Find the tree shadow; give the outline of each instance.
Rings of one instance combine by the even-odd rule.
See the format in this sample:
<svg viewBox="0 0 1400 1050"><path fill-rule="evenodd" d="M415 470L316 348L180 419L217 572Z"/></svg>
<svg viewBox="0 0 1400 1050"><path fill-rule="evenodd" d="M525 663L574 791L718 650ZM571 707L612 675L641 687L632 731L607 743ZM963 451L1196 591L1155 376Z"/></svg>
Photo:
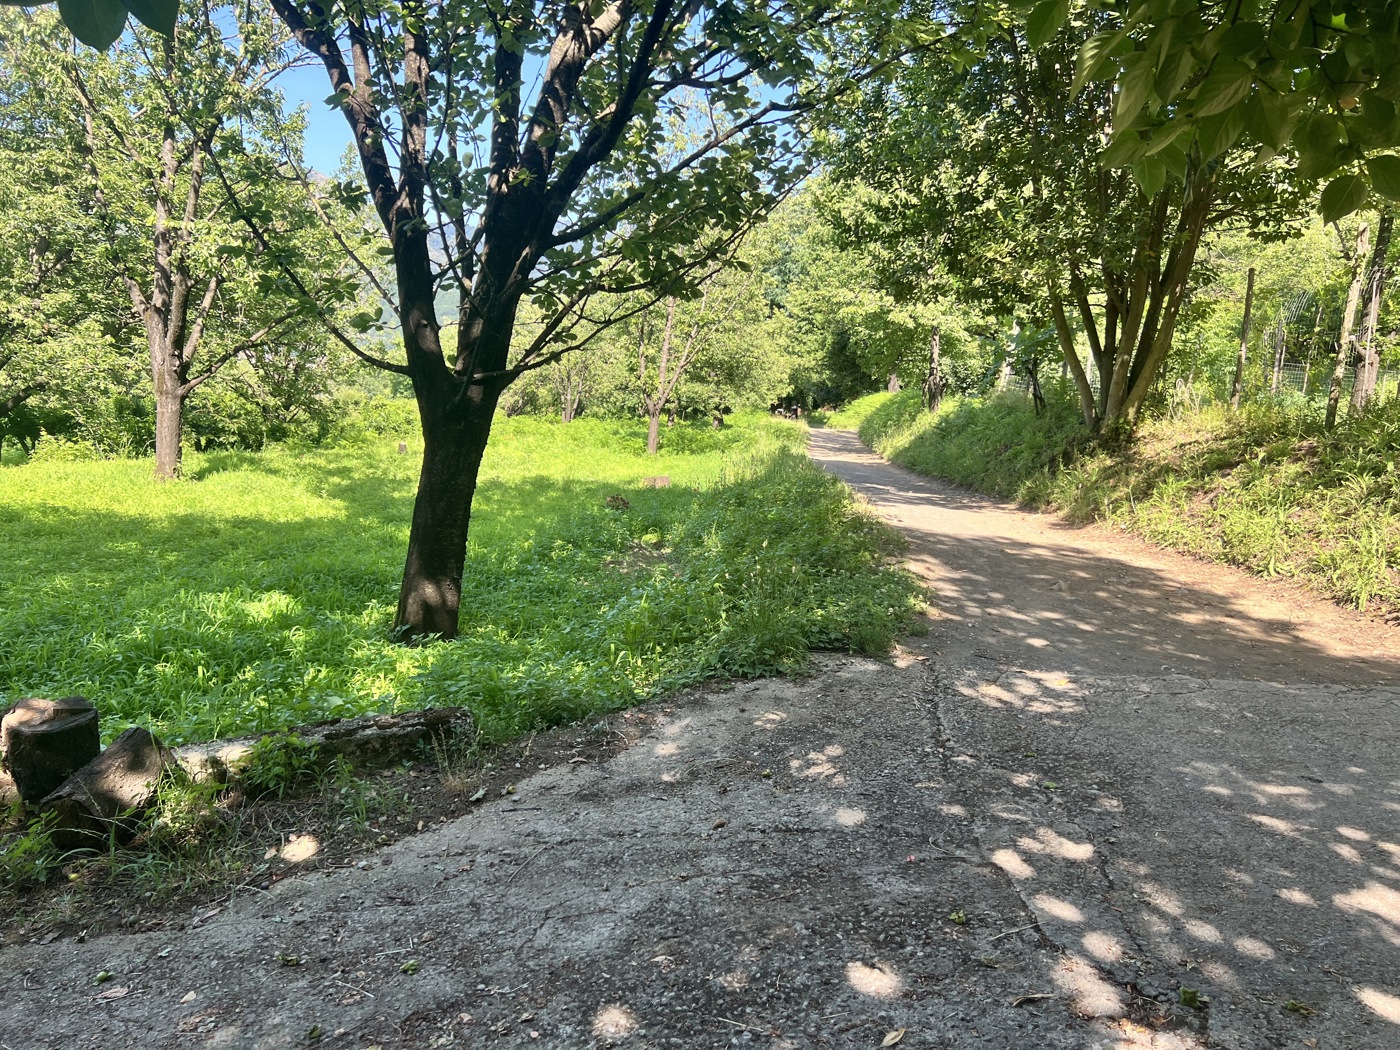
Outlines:
<svg viewBox="0 0 1400 1050"><path fill-rule="evenodd" d="M1204 999L1211 1035L1227 1045L1271 1047L1307 1037L1350 1047L1393 1047L1400 1038L1400 729L1400 666L1395 632L1333 608L1318 609L1318 624L1290 619L1289 597L1210 566L1177 573L1166 558L1154 566L1046 518L1039 532L1006 514L1008 504L888 467L848 438L813 438L818 459L861 491L909 538L910 561L932 581L940 620L928 642L939 654L943 718L984 821L983 846L1025 899L1038 924L1065 952L1062 967L1050 976L1079 1012L1115 1018L1129 1014L1136 997Z"/></svg>

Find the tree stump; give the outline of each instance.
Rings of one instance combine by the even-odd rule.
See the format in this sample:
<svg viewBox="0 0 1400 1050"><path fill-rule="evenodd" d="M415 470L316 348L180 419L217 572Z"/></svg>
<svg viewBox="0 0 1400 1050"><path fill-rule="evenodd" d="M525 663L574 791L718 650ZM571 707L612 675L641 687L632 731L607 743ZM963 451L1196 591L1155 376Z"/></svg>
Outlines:
<svg viewBox="0 0 1400 1050"><path fill-rule="evenodd" d="M21 798L28 806L38 802L61 785L69 776L92 760L101 751L97 709L83 697L74 696L55 700L32 698L20 700L9 709L0 721L0 746L5 770L11 775Z"/></svg>
<svg viewBox="0 0 1400 1050"><path fill-rule="evenodd" d="M128 730L115 739L108 748L77 771L39 803L41 812L54 814L50 835L59 849L103 848L114 838L121 845L130 839L140 819L154 804L159 783L166 770L173 765L171 753L144 728L137 727Z"/></svg>

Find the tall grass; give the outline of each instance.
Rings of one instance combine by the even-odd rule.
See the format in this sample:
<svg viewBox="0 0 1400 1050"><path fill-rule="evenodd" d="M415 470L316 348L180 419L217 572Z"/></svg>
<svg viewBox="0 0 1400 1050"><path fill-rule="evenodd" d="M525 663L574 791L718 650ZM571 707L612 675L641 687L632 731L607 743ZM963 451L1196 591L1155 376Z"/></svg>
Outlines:
<svg viewBox="0 0 1400 1050"><path fill-rule="evenodd" d="M921 411L916 393L878 394L854 403L832 423L858 426L863 441L887 458L924 474L939 476L1036 507L1061 509L1074 521L1102 520L1138 533L1165 546L1269 576L1295 577L1336 600L1394 618L1400 611L1400 402L1387 402L1327 433L1319 412L1308 406L1249 405L1237 412L1219 404L1142 423L1132 443L1107 450L1090 446L1069 391L1053 390L1045 413L1036 415L1028 398L1015 394L948 401L935 416Z"/></svg>
<svg viewBox="0 0 1400 1050"><path fill-rule="evenodd" d="M442 704L466 704L491 741L618 706L705 676L759 674L800 664L812 646L883 652L919 601L913 580L885 564L888 534L854 506L846 490L805 462L799 427L756 416L720 431L684 425L666 434L669 451L647 458L638 424L587 420L561 424L522 418L499 420L477 493L457 641L407 648L389 640L417 469L417 448L401 456L393 439L300 452L222 453L190 457L187 482L159 485L150 479L150 461L44 462L0 469L0 704L28 695L87 694L102 710L104 737L139 723L176 742L273 729L328 717ZM669 488L641 488L642 477L669 474Z"/></svg>

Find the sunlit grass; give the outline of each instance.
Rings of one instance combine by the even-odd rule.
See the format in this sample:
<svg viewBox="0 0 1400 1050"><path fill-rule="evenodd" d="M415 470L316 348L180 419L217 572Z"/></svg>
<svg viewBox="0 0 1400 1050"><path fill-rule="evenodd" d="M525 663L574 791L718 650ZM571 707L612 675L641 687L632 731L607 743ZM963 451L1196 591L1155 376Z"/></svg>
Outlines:
<svg viewBox="0 0 1400 1050"><path fill-rule="evenodd" d="M706 676L757 674L800 664L811 646L883 651L918 602L912 581L883 565L888 534L857 511L845 490L804 461L799 427L756 417L719 431L685 425L665 434L669 452L646 458L639 424L584 420L568 425L519 418L498 420L476 500L457 642L406 648L389 640L419 459L415 447L400 455L396 439L306 452L218 453L188 458L188 481L163 485L152 481L150 461L42 462L0 471L0 704L28 695L87 695L103 712L104 737L138 723L176 741L269 730L332 716L446 704L469 705L489 740L588 715ZM642 477L669 475L670 488L642 488ZM612 495L624 497L625 510L607 506Z"/></svg>

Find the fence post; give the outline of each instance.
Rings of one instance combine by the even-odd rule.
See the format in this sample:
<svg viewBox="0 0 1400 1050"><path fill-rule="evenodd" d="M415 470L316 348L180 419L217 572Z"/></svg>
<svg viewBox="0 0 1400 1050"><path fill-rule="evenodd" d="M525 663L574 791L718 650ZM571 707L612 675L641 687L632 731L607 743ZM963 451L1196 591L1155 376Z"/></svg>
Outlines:
<svg viewBox="0 0 1400 1050"><path fill-rule="evenodd" d="M1256 272L1254 267L1249 267L1240 340L1230 406L1238 409L1241 397L1249 334L1254 286Z"/></svg>

